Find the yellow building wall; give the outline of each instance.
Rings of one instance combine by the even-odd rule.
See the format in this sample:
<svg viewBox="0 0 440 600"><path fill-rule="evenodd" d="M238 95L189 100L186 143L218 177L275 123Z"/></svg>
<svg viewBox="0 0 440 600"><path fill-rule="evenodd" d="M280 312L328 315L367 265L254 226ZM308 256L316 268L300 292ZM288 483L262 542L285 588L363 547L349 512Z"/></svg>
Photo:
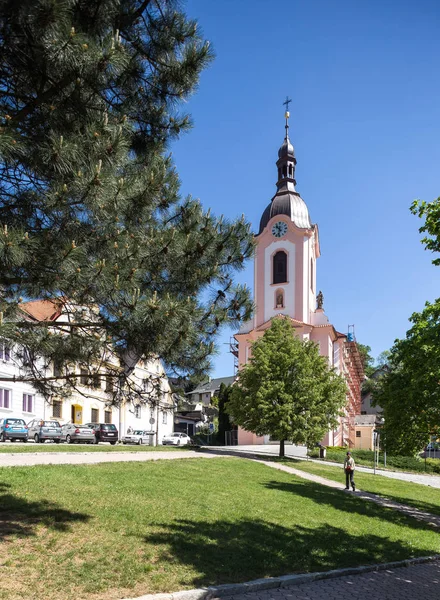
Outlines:
<svg viewBox="0 0 440 600"><path fill-rule="evenodd" d="M355 449L369 450L373 450L373 427L371 426L364 427L356 426L354 431L356 431L354 441L355 439ZM360 432L360 436L358 438L358 432Z"/></svg>

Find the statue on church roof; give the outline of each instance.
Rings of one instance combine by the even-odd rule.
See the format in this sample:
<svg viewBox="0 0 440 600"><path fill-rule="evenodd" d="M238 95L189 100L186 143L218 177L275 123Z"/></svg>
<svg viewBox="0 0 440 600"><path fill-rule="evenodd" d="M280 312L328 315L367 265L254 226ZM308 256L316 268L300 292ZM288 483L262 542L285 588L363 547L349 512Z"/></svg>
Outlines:
<svg viewBox="0 0 440 600"><path fill-rule="evenodd" d="M323 303L324 299L322 291L319 291L316 298L317 302L317 309L323 309Z"/></svg>

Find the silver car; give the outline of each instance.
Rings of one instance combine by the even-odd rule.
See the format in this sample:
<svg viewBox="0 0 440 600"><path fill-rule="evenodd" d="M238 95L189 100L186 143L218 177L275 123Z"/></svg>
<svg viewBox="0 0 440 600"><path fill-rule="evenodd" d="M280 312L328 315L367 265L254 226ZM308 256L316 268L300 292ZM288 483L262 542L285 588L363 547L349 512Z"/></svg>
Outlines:
<svg viewBox="0 0 440 600"><path fill-rule="evenodd" d="M127 434L121 438L124 445L129 444L135 444L140 445L144 444L149 445L153 442L151 439L154 432L143 430L136 430L131 433Z"/></svg>
<svg viewBox="0 0 440 600"><path fill-rule="evenodd" d="M94 430L85 426L70 423L62 426L61 440L69 444L72 443L94 443L95 439L95 434Z"/></svg>
<svg viewBox="0 0 440 600"><path fill-rule="evenodd" d="M33 439L37 443L43 443L47 440L52 440L56 443L60 443L61 435L61 426L59 422L54 420L50 420L34 419L28 423L28 439Z"/></svg>

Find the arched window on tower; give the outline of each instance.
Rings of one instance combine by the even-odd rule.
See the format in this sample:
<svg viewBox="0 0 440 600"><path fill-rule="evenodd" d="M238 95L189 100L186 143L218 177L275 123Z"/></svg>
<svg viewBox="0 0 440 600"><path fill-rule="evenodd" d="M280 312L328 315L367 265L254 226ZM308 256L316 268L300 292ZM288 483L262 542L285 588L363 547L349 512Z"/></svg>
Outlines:
<svg viewBox="0 0 440 600"><path fill-rule="evenodd" d="M289 168L289 177L292 178L293 178L293 167L290 163Z"/></svg>
<svg viewBox="0 0 440 600"><path fill-rule="evenodd" d="M278 251L273 258L273 284L282 283L287 283L287 254L283 251Z"/></svg>
<svg viewBox="0 0 440 600"><path fill-rule="evenodd" d="M283 171L283 178L287 177L287 165L284 165L282 169Z"/></svg>

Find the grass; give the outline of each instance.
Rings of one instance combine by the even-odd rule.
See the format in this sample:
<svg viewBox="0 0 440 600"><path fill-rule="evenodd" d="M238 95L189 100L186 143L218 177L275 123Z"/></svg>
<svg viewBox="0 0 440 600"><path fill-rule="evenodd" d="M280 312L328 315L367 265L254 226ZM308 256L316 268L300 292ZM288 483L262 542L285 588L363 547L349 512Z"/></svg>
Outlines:
<svg viewBox="0 0 440 600"><path fill-rule="evenodd" d="M437 531L400 513L270 468L255 462L232 458L215 458L137 463L117 463L88 466L58 466L18 467L0 470L0 599L17 600L25 597L64 600L74 597L79 600L110 600L149 593L166 592L297 572L307 572L396 560L440 552L440 540Z"/></svg>
<svg viewBox="0 0 440 600"><path fill-rule="evenodd" d="M440 515L440 489L431 487L372 474L355 471L355 479L356 485L359 489L385 497L407 505L413 506L436 515ZM341 486L345 485L345 475L342 468L313 462L287 459L279 461L282 463L304 471L324 477L331 480L340 482Z"/></svg>
<svg viewBox="0 0 440 600"><path fill-rule="evenodd" d="M110 445L78 444L56 444L52 443L36 444L32 443L26 444L6 443L0 445L0 454L5 453L16 453L57 452L140 452L163 451L169 451L193 449L195 447L181 446L183 447L165 446L129 445L118 444L114 446Z"/></svg>

